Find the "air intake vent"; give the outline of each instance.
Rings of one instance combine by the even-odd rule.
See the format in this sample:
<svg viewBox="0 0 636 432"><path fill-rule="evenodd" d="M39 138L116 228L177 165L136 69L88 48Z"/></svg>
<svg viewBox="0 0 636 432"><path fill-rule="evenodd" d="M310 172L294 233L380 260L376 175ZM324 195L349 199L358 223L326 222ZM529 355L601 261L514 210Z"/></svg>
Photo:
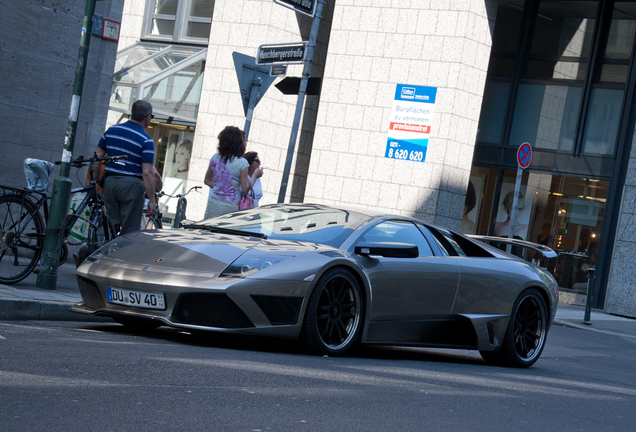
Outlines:
<svg viewBox="0 0 636 432"><path fill-rule="evenodd" d="M179 295L172 317L173 321L177 323L196 325L221 328L245 328L254 327L254 325L244 312L224 293L187 293Z"/></svg>
<svg viewBox="0 0 636 432"><path fill-rule="evenodd" d="M103 299L95 282L81 276L77 276L80 293L84 302L86 307L92 309L100 309L105 307L105 303Z"/></svg>
<svg viewBox="0 0 636 432"><path fill-rule="evenodd" d="M302 305L303 297L263 296L265 295L253 295L250 297L255 301L265 314L272 325L282 325L297 324L299 313Z"/></svg>

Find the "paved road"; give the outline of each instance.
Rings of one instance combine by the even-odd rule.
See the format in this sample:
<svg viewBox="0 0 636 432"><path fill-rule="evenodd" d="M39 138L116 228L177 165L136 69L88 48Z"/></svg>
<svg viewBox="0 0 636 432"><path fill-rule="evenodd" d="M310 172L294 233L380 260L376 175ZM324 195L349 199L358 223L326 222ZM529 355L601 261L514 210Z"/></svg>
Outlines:
<svg viewBox="0 0 636 432"><path fill-rule="evenodd" d="M533 368L522 370L486 366L476 352L379 347L362 350L344 359L310 356L293 343L245 338L226 339L163 329L144 334L128 332L119 324L38 321L0 322L0 428L3 432L22 431L200 431L485 431L632 431L636 420L636 339L558 326L552 328L544 354Z"/></svg>

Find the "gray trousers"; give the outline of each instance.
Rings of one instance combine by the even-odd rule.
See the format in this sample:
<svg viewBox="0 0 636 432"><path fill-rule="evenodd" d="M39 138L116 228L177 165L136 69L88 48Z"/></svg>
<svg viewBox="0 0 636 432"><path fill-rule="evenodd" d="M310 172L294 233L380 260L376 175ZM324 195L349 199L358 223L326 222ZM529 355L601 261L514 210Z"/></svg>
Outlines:
<svg viewBox="0 0 636 432"><path fill-rule="evenodd" d="M141 178L129 176L109 176L105 179L103 195L108 215L114 226L120 225L119 235L125 234L135 231L140 230L141 219L144 205L144 186Z"/></svg>

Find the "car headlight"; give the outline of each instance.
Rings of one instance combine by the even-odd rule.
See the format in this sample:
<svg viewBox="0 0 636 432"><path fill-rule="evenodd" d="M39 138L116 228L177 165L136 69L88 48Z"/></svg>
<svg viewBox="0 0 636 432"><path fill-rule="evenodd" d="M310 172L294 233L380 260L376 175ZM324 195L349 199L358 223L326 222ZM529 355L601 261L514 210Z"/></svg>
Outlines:
<svg viewBox="0 0 636 432"><path fill-rule="evenodd" d="M130 245L135 244L130 239L122 237L114 240L108 243L100 248L88 257L87 260L92 261L96 261L113 253L118 251L123 248Z"/></svg>
<svg viewBox="0 0 636 432"><path fill-rule="evenodd" d="M293 257L288 255L243 255L231 264L222 272L220 276L244 278L251 275L261 270L263 270L287 259Z"/></svg>

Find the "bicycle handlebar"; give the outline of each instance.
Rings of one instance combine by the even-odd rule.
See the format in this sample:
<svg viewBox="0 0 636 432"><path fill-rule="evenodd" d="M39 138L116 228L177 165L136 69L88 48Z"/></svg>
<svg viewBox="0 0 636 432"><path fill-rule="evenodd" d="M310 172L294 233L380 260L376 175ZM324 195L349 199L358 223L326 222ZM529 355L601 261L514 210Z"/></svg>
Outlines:
<svg viewBox="0 0 636 432"><path fill-rule="evenodd" d="M88 165L94 162L102 162L109 163L118 160L123 160L127 159L127 155L116 156L100 158L95 157L91 158L86 158L82 155L74 159L71 160L70 163L73 167L78 168ZM59 166L62 162L62 161L55 161L54 163Z"/></svg>
<svg viewBox="0 0 636 432"><path fill-rule="evenodd" d="M163 191L162 191L157 194L159 197L166 196L174 198L178 198L183 197L190 193L193 190L197 190L202 188L202 186L192 186L187 192L183 194L179 194L173 195L168 194Z"/></svg>

